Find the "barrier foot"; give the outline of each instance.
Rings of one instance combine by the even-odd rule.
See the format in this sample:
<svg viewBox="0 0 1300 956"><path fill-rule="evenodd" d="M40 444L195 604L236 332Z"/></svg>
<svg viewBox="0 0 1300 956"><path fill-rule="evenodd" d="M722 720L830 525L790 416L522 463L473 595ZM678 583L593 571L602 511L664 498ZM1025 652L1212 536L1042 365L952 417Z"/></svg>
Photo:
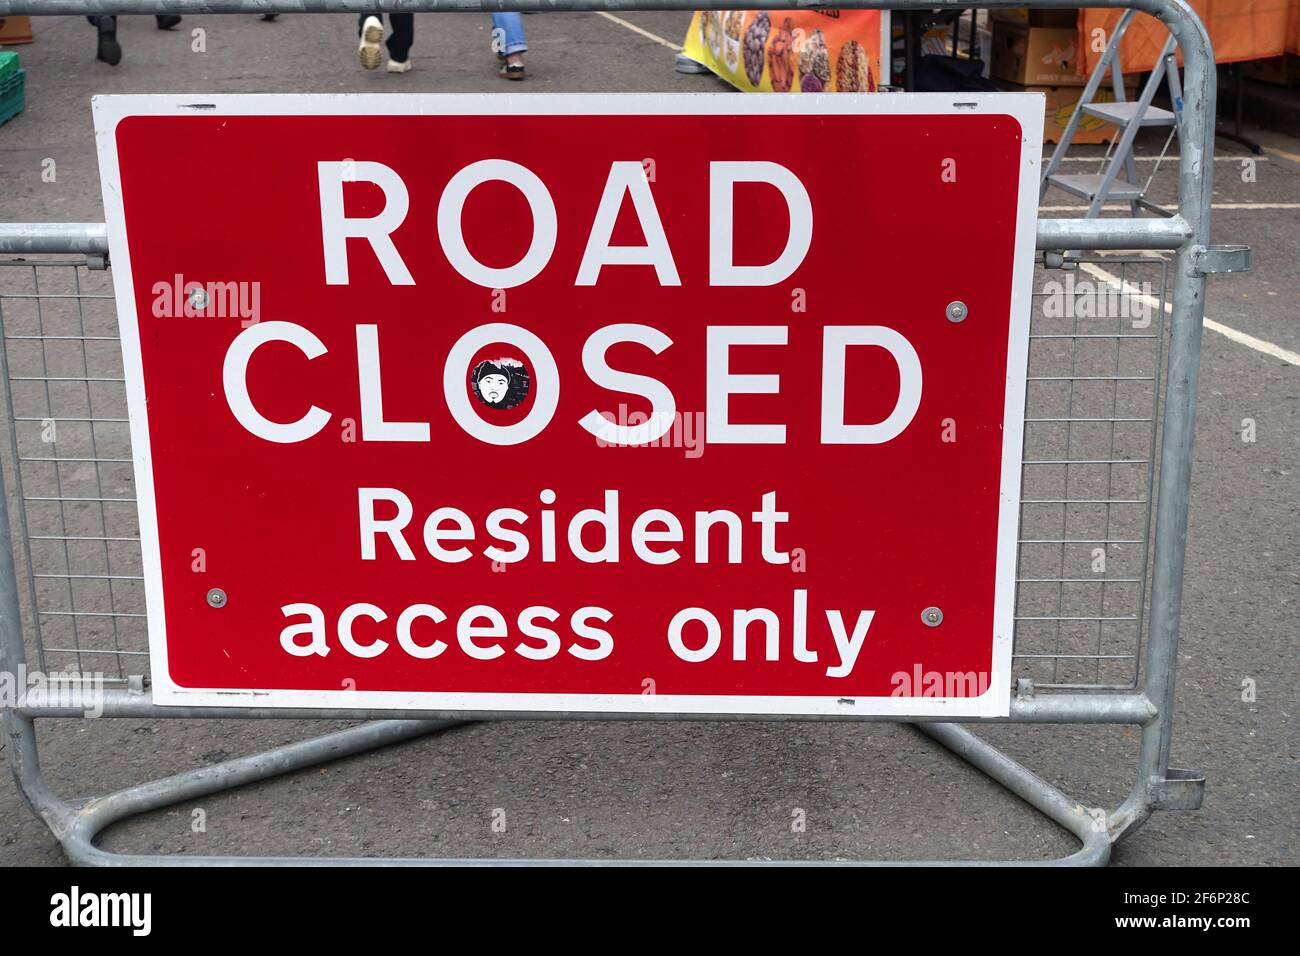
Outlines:
<svg viewBox="0 0 1300 956"><path fill-rule="evenodd" d="M59 839L69 861L75 865L113 866L134 865L245 865L269 862L257 858L168 855L129 855L106 852L93 844L98 834L122 819L331 761L355 755L428 734L444 731L465 722L456 720L397 720L377 721L138 785L75 805L60 802L59 807L36 808ZM316 862L309 859L287 858L281 862L301 864ZM49 793L41 781L41 791Z"/></svg>
<svg viewBox="0 0 1300 956"><path fill-rule="evenodd" d="M1112 841L1104 810L1088 808L1074 800L1001 751L962 726L950 723L919 723L914 725L920 732L930 737L1017 796L1079 839L1082 844L1080 849L1068 857L1043 862L1037 865L1103 866L1108 862Z"/></svg>
<svg viewBox="0 0 1300 956"><path fill-rule="evenodd" d="M396 720L374 722L135 786L77 804L61 801L48 790L35 763L26 766L20 780L25 797L59 840L69 861L76 865L107 866L390 865L413 866L438 865L612 865L851 865L884 866L946 865L966 866L1001 865L1105 865L1109 858L1112 839L1103 811L1086 808L959 724L922 722L915 727L1009 790L1080 840L1082 848L1065 858L1042 861L907 861L603 860L262 857L118 854L100 849L94 841L108 827L124 819L172 805L464 724L458 720ZM23 718L24 730L31 731L31 722Z"/></svg>

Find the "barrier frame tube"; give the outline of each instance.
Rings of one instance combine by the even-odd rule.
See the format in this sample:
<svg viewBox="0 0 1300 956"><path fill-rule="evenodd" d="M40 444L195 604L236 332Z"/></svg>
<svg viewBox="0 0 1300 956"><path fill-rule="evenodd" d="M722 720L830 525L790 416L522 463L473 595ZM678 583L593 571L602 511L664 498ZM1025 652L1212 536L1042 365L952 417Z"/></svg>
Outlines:
<svg viewBox="0 0 1300 956"><path fill-rule="evenodd" d="M1013 700L1009 716L992 722L1124 724L1142 727L1138 772L1130 796L1113 812L1083 806L953 721L912 721L922 731L1003 785L1078 838L1081 849L1062 860L1029 863L1105 864L1114 842L1139 826L1154 810L1198 807L1201 779L1169 766L1206 273L1236 269L1210 242L1216 76L1209 36L1192 8L1182 0L1092 0L1090 6L1133 9L1156 17L1175 36L1184 64L1177 214L1169 219L1039 220L1037 248L1057 252L1081 249L1148 249L1174 252L1171 316L1155 518L1148 631L1141 681L1136 692L1027 695ZM538 863L627 864L619 860L329 860L295 857L180 857L110 854L94 846L97 834L119 819L304 767L449 728L467 719L632 719L628 715L455 713L393 712L238 709L154 706L144 688L104 693L104 717L247 718L338 718L384 716L383 720L131 788L74 805L55 796L40 773L33 720L84 716L56 700L31 700L3 711L3 731L10 748L10 764L24 800L49 826L72 862L105 865L142 864L347 864ZM0 0L0 15L349 13L382 12L722 10L735 5L717 0ZM100 223L0 225L0 252L23 254L74 253L100 258L107 256L106 228ZM14 673L26 665L11 525L0 473L0 531L11 545L0 549L0 671ZM839 9L960 10L968 5L954 0L828 0L820 6ZM789 0L747 0L747 9L789 9ZM1070 8L1076 0L1037 0L1036 8ZM993 0L986 7L1024 6L1007 0ZM640 719L681 719L684 715L663 714ZM899 861L857 861L894 866Z"/></svg>

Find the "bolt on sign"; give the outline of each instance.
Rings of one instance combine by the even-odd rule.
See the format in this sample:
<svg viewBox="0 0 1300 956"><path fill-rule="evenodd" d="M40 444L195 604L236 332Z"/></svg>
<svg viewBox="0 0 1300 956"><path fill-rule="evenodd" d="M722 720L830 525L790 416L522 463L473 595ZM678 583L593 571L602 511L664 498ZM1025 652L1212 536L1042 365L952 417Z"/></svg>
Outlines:
<svg viewBox="0 0 1300 956"><path fill-rule="evenodd" d="M1042 112L1041 96L844 95L832 97L636 96L106 96L94 102L139 495L154 697L159 703L528 712L995 716L1008 710L1021 445Z"/></svg>

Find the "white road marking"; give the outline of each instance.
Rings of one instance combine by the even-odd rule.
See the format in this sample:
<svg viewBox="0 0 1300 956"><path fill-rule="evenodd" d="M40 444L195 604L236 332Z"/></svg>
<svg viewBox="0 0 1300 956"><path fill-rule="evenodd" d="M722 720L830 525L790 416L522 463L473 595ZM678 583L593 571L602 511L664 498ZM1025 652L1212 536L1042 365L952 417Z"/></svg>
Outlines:
<svg viewBox="0 0 1300 956"><path fill-rule="evenodd" d="M1220 334L1232 341L1300 368L1300 354L1255 337L1206 317L1203 321L1204 327ZM1080 263L1083 270L1128 294L1147 305L1157 307L1161 304L1159 299L1141 292L1139 288L1130 283L1126 283L1118 276L1092 263ZM1166 313L1172 313L1172 304L1166 301L1164 308Z"/></svg>
<svg viewBox="0 0 1300 956"><path fill-rule="evenodd" d="M681 46L642 28L626 20L607 12L597 11L597 15L613 22L643 37L669 48L676 52L681 52Z"/></svg>
<svg viewBox="0 0 1300 956"><path fill-rule="evenodd" d="M1289 160L1293 162L1300 163L1300 155L1273 147L1265 146L1262 148L1268 153Z"/></svg>

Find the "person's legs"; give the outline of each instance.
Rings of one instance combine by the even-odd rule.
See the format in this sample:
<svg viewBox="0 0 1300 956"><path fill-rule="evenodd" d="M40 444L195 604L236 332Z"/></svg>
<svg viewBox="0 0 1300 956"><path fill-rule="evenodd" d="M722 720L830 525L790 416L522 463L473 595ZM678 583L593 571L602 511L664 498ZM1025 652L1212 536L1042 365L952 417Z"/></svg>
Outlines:
<svg viewBox="0 0 1300 956"><path fill-rule="evenodd" d="M522 16L519 12L512 12L500 13L494 12L491 14L494 30L494 43L499 39L502 46L495 48L507 56L528 51L524 30Z"/></svg>
<svg viewBox="0 0 1300 956"><path fill-rule="evenodd" d="M359 62L365 70L374 70L379 64L382 56L380 43L383 37L384 28L381 15L368 14L361 14L358 21L358 30L360 41L358 52Z"/></svg>
<svg viewBox="0 0 1300 956"><path fill-rule="evenodd" d="M414 38L413 26L414 18L413 14L394 13L389 15L392 31L387 41L390 59L402 63L408 61Z"/></svg>
<svg viewBox="0 0 1300 956"><path fill-rule="evenodd" d="M493 44L496 51L505 61L499 71L502 77L513 80L522 80L525 75L523 56L527 49L521 13L491 13L493 24Z"/></svg>
<svg viewBox="0 0 1300 956"><path fill-rule="evenodd" d="M415 15L395 13L390 15L391 32L386 43L389 55L388 72L407 72L410 68L409 59L414 37L413 24ZM360 43L358 54L362 66L369 71L375 69L382 58L381 42L384 35L382 14L361 14L359 18L359 28Z"/></svg>
<svg viewBox="0 0 1300 956"><path fill-rule="evenodd" d="M98 34L97 45L97 59L115 66L120 62L122 54L121 48L116 38L116 16L104 15L86 17L92 24L96 26Z"/></svg>

